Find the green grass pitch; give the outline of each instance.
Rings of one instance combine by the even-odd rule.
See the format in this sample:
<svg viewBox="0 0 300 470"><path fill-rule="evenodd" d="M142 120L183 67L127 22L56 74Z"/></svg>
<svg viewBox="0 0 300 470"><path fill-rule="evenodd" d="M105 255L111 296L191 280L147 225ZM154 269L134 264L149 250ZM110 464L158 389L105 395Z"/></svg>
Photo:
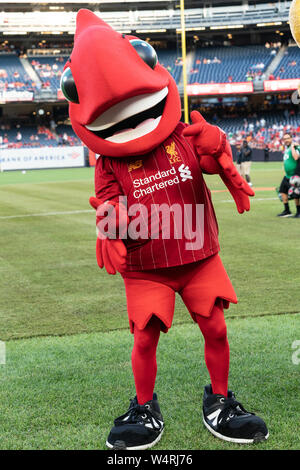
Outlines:
<svg viewBox="0 0 300 470"><path fill-rule="evenodd" d="M105 449L105 440L115 417L124 412L135 393L130 361L133 339L128 330L125 293L121 276L110 276L98 269L95 258L95 217L88 203L89 196L93 194L93 168L0 173L0 339L6 343L6 364L0 364L0 390L1 416L0 449ZM221 257L238 295L239 303L231 307L226 313L231 355L230 385L246 408L262 416L268 424L270 436L268 441L252 446L241 446L217 440L204 427L201 420L202 390L209 380L203 357L203 338L181 302L177 300L173 326L166 336L162 334L158 349L158 374L156 388L166 424L164 436L155 449L299 449L300 365L292 357L299 357L293 348L293 343L300 340L300 268L300 224L298 219L280 219L275 216L283 208L274 190L283 176L282 164L271 163L253 163L251 175L256 191L249 213L239 215L230 196L217 176L207 176L206 181L211 190L220 230Z"/></svg>

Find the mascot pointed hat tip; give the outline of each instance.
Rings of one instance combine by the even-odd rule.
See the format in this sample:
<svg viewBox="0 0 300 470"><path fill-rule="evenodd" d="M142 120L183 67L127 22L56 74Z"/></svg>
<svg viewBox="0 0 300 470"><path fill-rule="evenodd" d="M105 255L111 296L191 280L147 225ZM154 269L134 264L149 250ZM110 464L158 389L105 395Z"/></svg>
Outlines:
<svg viewBox="0 0 300 470"><path fill-rule="evenodd" d="M75 40L77 39L81 32L86 30L88 27L95 26L99 26L107 28L112 29L109 25L94 13L90 10L86 9L80 9L77 14L76 17L76 25Z"/></svg>

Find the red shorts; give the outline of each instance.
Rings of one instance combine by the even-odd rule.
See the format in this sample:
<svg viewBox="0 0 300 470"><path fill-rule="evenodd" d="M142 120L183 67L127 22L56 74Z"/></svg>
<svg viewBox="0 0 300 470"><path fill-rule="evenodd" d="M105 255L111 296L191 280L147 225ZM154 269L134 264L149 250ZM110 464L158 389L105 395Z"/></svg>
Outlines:
<svg viewBox="0 0 300 470"><path fill-rule="evenodd" d="M126 292L128 315L132 334L134 324L140 329L144 329L153 314L162 321L162 331L167 332L171 326L174 314L175 300L175 292L179 293L195 323L197 315L209 317L217 298L223 299L224 308L228 308L230 302L237 303L237 297L219 255L215 254L209 258L185 265L140 272L129 272L123 274Z"/></svg>

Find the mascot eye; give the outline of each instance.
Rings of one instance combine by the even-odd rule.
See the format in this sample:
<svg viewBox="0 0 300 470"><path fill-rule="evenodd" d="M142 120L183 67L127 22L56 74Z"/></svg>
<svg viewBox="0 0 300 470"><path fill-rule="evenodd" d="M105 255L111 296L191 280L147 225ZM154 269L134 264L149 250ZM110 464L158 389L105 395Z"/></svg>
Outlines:
<svg viewBox="0 0 300 470"><path fill-rule="evenodd" d="M75 103L79 103L78 95L77 90L74 79L72 75L71 69L68 66L64 71L61 77L60 86L63 93L66 99L71 102Z"/></svg>
<svg viewBox="0 0 300 470"><path fill-rule="evenodd" d="M157 55L155 49L148 43L142 40L136 39L132 40L130 40L130 42L137 52L147 65L149 65L153 70L156 65L158 61Z"/></svg>

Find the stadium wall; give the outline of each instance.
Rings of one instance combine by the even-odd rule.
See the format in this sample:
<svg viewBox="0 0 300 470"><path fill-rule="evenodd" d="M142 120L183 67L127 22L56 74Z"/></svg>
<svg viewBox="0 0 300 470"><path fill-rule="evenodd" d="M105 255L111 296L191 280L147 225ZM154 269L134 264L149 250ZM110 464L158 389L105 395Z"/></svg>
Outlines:
<svg viewBox="0 0 300 470"><path fill-rule="evenodd" d="M71 147L65 146L63 147L44 147L34 148L12 149L0 149L0 165L1 171L16 170L42 169L51 168L60 168L81 167L85 167L85 148L82 146L73 146Z"/></svg>
<svg viewBox="0 0 300 470"><path fill-rule="evenodd" d="M257 162L261 162L266 161L265 156L265 154L264 149L260 149L252 148L252 160ZM269 157L267 161L282 161L283 159L283 153L279 151L270 151L269 153ZM235 146L232 146L232 152L234 161L236 161L237 150Z"/></svg>

